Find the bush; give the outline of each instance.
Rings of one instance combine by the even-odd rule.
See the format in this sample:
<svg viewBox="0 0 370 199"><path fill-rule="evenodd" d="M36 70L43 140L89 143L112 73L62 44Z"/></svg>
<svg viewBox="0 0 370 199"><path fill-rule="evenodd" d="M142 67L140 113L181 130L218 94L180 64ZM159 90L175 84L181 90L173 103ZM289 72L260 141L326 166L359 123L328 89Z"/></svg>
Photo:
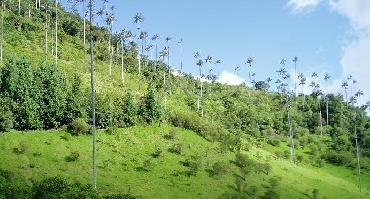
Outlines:
<svg viewBox="0 0 370 199"><path fill-rule="evenodd" d="M136 171L141 171L148 172L152 170L153 166L153 164L150 159L146 159L148 160L143 161L142 166L135 168L138 170Z"/></svg>
<svg viewBox="0 0 370 199"><path fill-rule="evenodd" d="M67 141L71 139L71 134L67 133L64 133L64 134L60 136L60 138L66 141Z"/></svg>
<svg viewBox="0 0 370 199"><path fill-rule="evenodd" d="M112 194L110 195L104 196L101 198L106 199L135 199L136 197L130 194Z"/></svg>
<svg viewBox="0 0 370 199"><path fill-rule="evenodd" d="M186 161L181 162L183 166L187 167L188 169L188 171L186 173L187 176L196 176L201 167L202 163L201 161L201 157L199 156L191 156L190 158L185 160Z"/></svg>
<svg viewBox="0 0 370 199"><path fill-rule="evenodd" d="M24 179L20 178L13 173L9 171L0 169L0 198L8 199L6 198L16 199L31 198L31 187L26 183Z"/></svg>
<svg viewBox="0 0 370 199"><path fill-rule="evenodd" d="M149 124L156 121L160 120L161 116L162 118L163 111L162 107L159 102L154 90L154 88L150 87L149 86L147 93L143 98L140 108L139 113L144 122L148 123Z"/></svg>
<svg viewBox="0 0 370 199"><path fill-rule="evenodd" d="M352 162L351 161L353 157L352 153L347 151L341 152L339 152L331 150L332 151L328 151L324 156L325 160L333 164L340 165L347 165Z"/></svg>
<svg viewBox="0 0 370 199"><path fill-rule="evenodd" d="M304 158L304 156L300 154L296 156L297 161L299 162L303 162Z"/></svg>
<svg viewBox="0 0 370 199"><path fill-rule="evenodd" d="M240 153L237 153L235 159L235 165L236 165L241 168L246 167L251 164L252 161L251 160L248 156L248 155Z"/></svg>
<svg viewBox="0 0 370 199"><path fill-rule="evenodd" d="M214 163L212 167L212 169L210 175L213 176L218 176L223 175L227 173L229 169L229 165L228 164L224 162L219 161L215 163Z"/></svg>
<svg viewBox="0 0 370 199"><path fill-rule="evenodd" d="M90 127L87 123L85 119L81 118L78 118L73 121L69 128L69 132L73 135L77 136L82 134L86 134L89 133Z"/></svg>
<svg viewBox="0 0 370 199"><path fill-rule="evenodd" d="M3 110L2 107L0 107L0 132L9 132L13 127L13 121L14 119L12 113L9 111ZM0 105L1 106L1 103Z"/></svg>
<svg viewBox="0 0 370 199"><path fill-rule="evenodd" d="M276 136L269 136L268 139L267 143L273 146L280 146L281 141L279 137L275 135Z"/></svg>
<svg viewBox="0 0 370 199"><path fill-rule="evenodd" d="M182 155L185 149L185 146L183 144L177 143L179 144L174 144L169 150L169 152L174 153L180 155Z"/></svg>
<svg viewBox="0 0 370 199"><path fill-rule="evenodd" d="M25 143L21 142L22 143L19 143L18 147L13 148L13 152L19 155L22 154L24 154L26 151L28 147L27 146Z"/></svg>
<svg viewBox="0 0 370 199"><path fill-rule="evenodd" d="M83 185L79 183L73 183L73 184L66 181L65 179L57 177L52 177L54 178L49 178L45 179L42 181L35 184L33 188L33 198L41 199L60 198L72 199L91 198L91 199L98 198L98 195L91 185Z"/></svg>
<svg viewBox="0 0 370 199"><path fill-rule="evenodd" d="M184 111L173 111L175 112L170 112L169 117L169 121L173 126L183 128L194 131L195 133L209 141L216 141L220 140L222 136L228 134L227 130L223 128L219 125L212 123L205 119L200 117L195 113Z"/></svg>
<svg viewBox="0 0 370 199"><path fill-rule="evenodd" d="M171 129L169 133L164 135L164 138L168 140L175 140L176 138L176 131L173 127L173 129Z"/></svg>
<svg viewBox="0 0 370 199"><path fill-rule="evenodd" d="M159 148L158 148L150 155L154 158L158 158L162 153L162 150Z"/></svg>
<svg viewBox="0 0 370 199"><path fill-rule="evenodd" d="M70 155L66 156L65 159L67 162L74 162L78 160L80 155L79 156L79 152L77 151L73 151L75 152L71 152Z"/></svg>

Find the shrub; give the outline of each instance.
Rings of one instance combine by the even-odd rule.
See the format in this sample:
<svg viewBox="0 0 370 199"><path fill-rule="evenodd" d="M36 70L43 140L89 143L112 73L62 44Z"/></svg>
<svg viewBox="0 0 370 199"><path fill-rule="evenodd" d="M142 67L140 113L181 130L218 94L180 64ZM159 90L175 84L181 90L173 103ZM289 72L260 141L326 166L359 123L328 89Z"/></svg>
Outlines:
<svg viewBox="0 0 370 199"><path fill-rule="evenodd" d="M14 120L13 116L11 112L3 109L0 103L0 132L9 132L13 127L13 120Z"/></svg>
<svg viewBox="0 0 370 199"><path fill-rule="evenodd" d="M113 135L115 131L116 132L118 129L115 127L109 127L105 130L105 134L106 133L109 135Z"/></svg>
<svg viewBox="0 0 370 199"><path fill-rule="evenodd" d="M124 126L127 127L131 127L135 125L137 121L137 115L138 109L133 96L132 95L130 91L126 94L126 95L124 99L123 108L123 114L124 112L123 118Z"/></svg>
<svg viewBox="0 0 370 199"><path fill-rule="evenodd" d="M69 132L73 135L77 136L79 135L88 133L90 129L90 127L87 123L85 119L81 118L79 118L74 120L69 128Z"/></svg>
<svg viewBox="0 0 370 199"><path fill-rule="evenodd" d="M31 198L31 187L26 183L24 179L20 178L13 173L9 171L0 169L0 198L5 198L3 199L10 198L16 198L14 199L20 198L18 199L27 198Z"/></svg>
<svg viewBox="0 0 370 199"><path fill-rule="evenodd" d="M223 128L219 125L212 123L205 119L200 117L195 113L184 111L174 111L169 113L169 121L173 126L183 128L194 131L195 133L209 141L215 141L220 140L220 139L223 135L228 134L227 130Z"/></svg>
<svg viewBox="0 0 370 199"><path fill-rule="evenodd" d="M101 198L106 199L135 199L136 197L130 194L112 194L110 195L104 196Z"/></svg>
<svg viewBox="0 0 370 199"><path fill-rule="evenodd" d="M162 153L162 150L159 148L158 148L150 155L154 158L158 158Z"/></svg>
<svg viewBox="0 0 370 199"><path fill-rule="evenodd" d="M182 155L184 151L185 147L183 144L177 143L179 144L174 144L169 150L169 152L180 155Z"/></svg>
<svg viewBox="0 0 370 199"><path fill-rule="evenodd" d="M64 133L64 134L60 136L60 138L66 141L67 141L71 139L71 134L67 133Z"/></svg>
<svg viewBox="0 0 370 199"><path fill-rule="evenodd" d="M144 122L148 123L148 124L159 120L162 116L163 112L162 106L160 104L156 95L155 94L154 88L150 87L149 86L147 93L143 98L140 108L139 113Z"/></svg>
<svg viewBox="0 0 370 199"><path fill-rule="evenodd" d="M201 161L201 157L199 156L191 156L190 158L186 159L187 160L181 162L183 166L184 166L188 168L188 171L186 173L187 176L196 176L201 167L202 162Z"/></svg>
<svg viewBox="0 0 370 199"><path fill-rule="evenodd" d="M143 161L142 166L135 168L139 171L142 171L147 172L151 171L153 167L153 164L150 159L146 159L148 160Z"/></svg>
<svg viewBox="0 0 370 199"><path fill-rule="evenodd" d="M28 147L27 146L25 143L22 142L18 144L18 147L13 148L13 152L19 155L22 154L24 154L26 151Z"/></svg>
<svg viewBox="0 0 370 199"><path fill-rule="evenodd" d="M269 136L268 139L267 143L273 146L280 146L280 144L281 142L279 137L277 136Z"/></svg>
<svg viewBox="0 0 370 199"><path fill-rule="evenodd" d="M340 165L348 165L351 161L353 157L352 153L347 151L339 152L331 150L332 151L328 151L324 156L325 160L333 164Z"/></svg>
<svg viewBox="0 0 370 199"><path fill-rule="evenodd" d="M173 127L173 129L171 129L169 133L164 135L164 138L168 140L175 140L176 138L176 131Z"/></svg>
<svg viewBox="0 0 370 199"><path fill-rule="evenodd" d="M67 162L74 162L78 160L80 155L79 156L79 152L77 151L73 151L75 152L71 152L70 155L66 156L65 159Z"/></svg>
<svg viewBox="0 0 370 199"><path fill-rule="evenodd" d="M313 193L313 198L316 199L320 198L319 197L319 190L315 188L314 190L313 188L312 195Z"/></svg>
<svg viewBox="0 0 370 199"><path fill-rule="evenodd" d="M91 185L83 185L79 183L70 183L66 180L62 178L56 177L52 177L54 178L49 178L45 179L40 182L36 183L33 187L33 198L43 199L56 198L81 199L79 198L92 198L90 199L98 198L98 195Z"/></svg>
<svg viewBox="0 0 370 199"><path fill-rule="evenodd" d="M303 162L304 156L300 154L296 156L297 161L299 162Z"/></svg>
<svg viewBox="0 0 370 199"><path fill-rule="evenodd" d="M218 176L223 175L227 173L229 169L229 165L228 164L224 162L219 161L215 163L214 163L212 167L211 174L210 172L211 176Z"/></svg>
<svg viewBox="0 0 370 199"><path fill-rule="evenodd" d="M236 165L241 168L244 167L248 166L251 162L251 159L247 156L249 155L243 154L239 152L239 153L236 154L235 161L235 165Z"/></svg>
<svg viewBox="0 0 370 199"><path fill-rule="evenodd" d="M255 166L257 173L262 173L266 175L270 175L268 174L270 173L272 168L270 164L268 163L255 163Z"/></svg>

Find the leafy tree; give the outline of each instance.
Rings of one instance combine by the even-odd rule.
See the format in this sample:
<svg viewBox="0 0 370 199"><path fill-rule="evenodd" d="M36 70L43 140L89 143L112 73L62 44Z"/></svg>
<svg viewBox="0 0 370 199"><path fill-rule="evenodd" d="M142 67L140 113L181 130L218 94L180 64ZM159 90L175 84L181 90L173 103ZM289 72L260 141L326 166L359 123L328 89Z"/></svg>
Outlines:
<svg viewBox="0 0 370 199"><path fill-rule="evenodd" d="M13 128L13 120L14 120L12 112L9 109L9 103L7 103L3 96L0 93L0 132L7 132L11 129Z"/></svg>
<svg viewBox="0 0 370 199"><path fill-rule="evenodd" d="M28 61L22 58L11 58L4 68L1 69L0 78L1 85L0 86L0 92L3 93L4 97L8 98L12 101L11 106L11 110L15 119L14 126L17 130L36 129L41 128L43 125L41 118L39 101L40 97L40 92L38 88L34 77L34 73L33 69Z"/></svg>
<svg viewBox="0 0 370 199"><path fill-rule="evenodd" d="M154 89L151 87L149 87L147 93L144 97L141 105L139 113L143 120L147 123L151 123L158 120L162 115L162 108L157 99L155 93Z"/></svg>
<svg viewBox="0 0 370 199"><path fill-rule="evenodd" d="M40 113L43 120L44 125L46 129L58 127L63 123L64 115L66 108L66 101L67 95L66 91L67 89L66 78L63 72L57 67L55 65L44 62L36 71L36 78L39 89L40 95Z"/></svg>
<svg viewBox="0 0 370 199"><path fill-rule="evenodd" d="M124 100L123 111L124 116L123 117L125 127L130 127L135 125L137 121L137 115L138 109L131 92L128 92L126 95Z"/></svg>
<svg viewBox="0 0 370 199"><path fill-rule="evenodd" d="M65 121L66 124L71 124L72 121L77 118L86 118L87 114L87 100L82 90L81 85L81 81L80 77L78 73L74 73L72 84L70 89L66 98L66 102Z"/></svg>

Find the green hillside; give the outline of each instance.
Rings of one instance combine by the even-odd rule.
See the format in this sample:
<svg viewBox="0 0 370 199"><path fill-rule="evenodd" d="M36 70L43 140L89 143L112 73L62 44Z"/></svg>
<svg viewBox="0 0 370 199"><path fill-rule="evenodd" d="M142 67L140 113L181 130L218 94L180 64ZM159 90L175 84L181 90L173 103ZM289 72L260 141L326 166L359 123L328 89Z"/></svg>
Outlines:
<svg viewBox="0 0 370 199"><path fill-rule="evenodd" d="M281 90L276 91L267 82L259 81L251 89L245 85L233 86L219 84L211 79L202 85L204 92L199 111L197 101L201 84L191 75L176 76L169 72L168 66L161 61L153 61L144 56L141 60L141 71L139 75L136 44L126 42L123 49L120 48L121 34L113 35L114 54L112 76L109 75L108 30L94 26L93 30L97 104L97 125L98 129L97 152L97 193L87 184L86 192L71 188L70 192L82 193L77 196L65 196L65 198L100 198L110 194L127 194L139 198L315 198L370 198L370 119L366 116L365 107L353 106L339 95L316 92L308 96L295 96ZM55 47L51 39L54 15L51 10L33 10L30 19L26 9L19 16L14 1L4 12L3 47L4 59L0 69L0 133L0 189L0 198L49 198L36 194L42 191L59 194L55 184L43 181L57 176L70 182L91 184L92 162L92 137L89 132L90 112L90 101L89 44L83 45L83 22L79 16L59 8L58 53L57 65L51 50ZM361 180L361 192L359 188L356 151L356 139L360 150ZM291 154L290 126L294 133L295 153L294 162L290 161ZM45 54L45 19L49 19L48 34L48 53ZM123 51L124 80L121 79L121 51ZM167 74L167 85L162 79ZM27 3L22 1L23 9L27 7ZM355 128L359 138L355 138Z"/></svg>

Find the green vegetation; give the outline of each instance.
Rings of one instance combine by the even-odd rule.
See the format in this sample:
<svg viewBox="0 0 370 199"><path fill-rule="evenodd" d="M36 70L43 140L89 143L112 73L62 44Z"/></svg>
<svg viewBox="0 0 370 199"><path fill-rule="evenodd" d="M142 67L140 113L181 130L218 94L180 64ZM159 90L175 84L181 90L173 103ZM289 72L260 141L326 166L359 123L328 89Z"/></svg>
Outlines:
<svg viewBox="0 0 370 199"><path fill-rule="evenodd" d="M90 86L87 59L90 52L83 43L83 20L76 14L66 12L60 7L58 11L61 26L58 32L58 64L54 63L55 52L45 52L45 19L55 19L55 15L50 12L38 12L30 19L24 9L19 15L12 6L12 10L6 9L3 28L4 59L0 69L0 132L7 132L0 135L0 198L49 198L53 195L68 198L130 198L134 196L145 198L295 198L309 197L346 198L366 198L370 196L370 121L362 107L351 106L341 95L326 94L320 99L318 91L310 95L290 95L283 91L285 87L277 87L280 92L268 91L271 86L266 81L258 81L252 89L244 85L234 86L223 85L215 82L201 82L189 75L174 76L168 66L161 61L153 61L139 54L136 44L123 42L122 34L114 34L110 39L111 31L101 27L93 27L97 100L96 119L98 129L97 151L98 193L90 185L92 156L90 128ZM362 186L362 192L358 188L356 150L357 142L360 149ZM198 67L213 61L209 56L205 62L197 54ZM321 116L327 113L329 117L326 122ZM170 52L162 52L162 61ZM122 60L124 64L123 72L119 65ZM282 69L283 80L287 76ZM55 46L49 41L47 46ZM109 53L112 46L114 53Z"/></svg>

